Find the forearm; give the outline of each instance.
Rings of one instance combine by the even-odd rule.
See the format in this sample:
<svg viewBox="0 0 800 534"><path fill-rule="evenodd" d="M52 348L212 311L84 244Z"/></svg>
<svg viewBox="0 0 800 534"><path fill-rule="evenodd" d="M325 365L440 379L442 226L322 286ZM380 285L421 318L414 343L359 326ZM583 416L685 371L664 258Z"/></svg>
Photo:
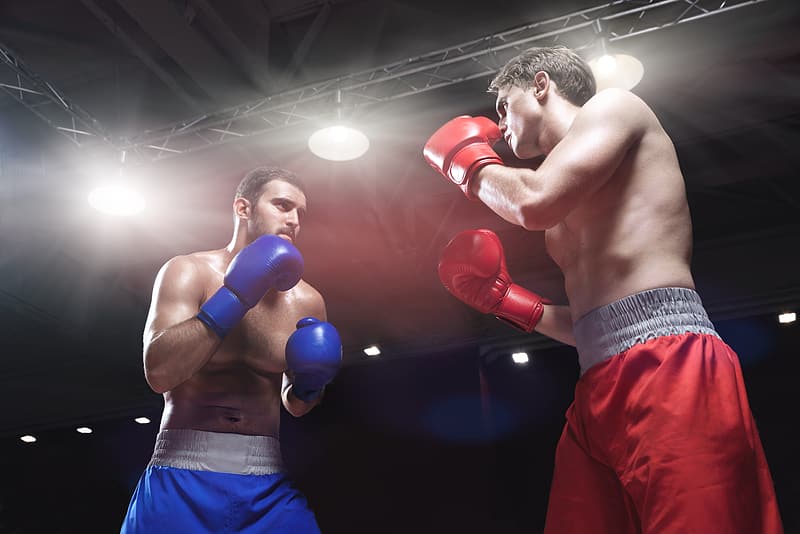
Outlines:
<svg viewBox="0 0 800 534"><path fill-rule="evenodd" d="M525 168L513 168L500 165L488 165L479 171L472 183L472 192L493 211L508 222L530 230L541 230L549 228L552 224L550 213L552 206L548 204L541 178L534 170Z"/></svg>
<svg viewBox="0 0 800 534"><path fill-rule="evenodd" d="M145 341L144 360L145 376L150 387L158 393L169 391L191 377L207 363L221 343L221 339L200 321L193 317L153 335L151 339Z"/></svg>
<svg viewBox="0 0 800 534"><path fill-rule="evenodd" d="M568 345L575 346L575 341L573 331L573 324L569 306L544 304L544 311L540 320L534 329L539 333Z"/></svg>

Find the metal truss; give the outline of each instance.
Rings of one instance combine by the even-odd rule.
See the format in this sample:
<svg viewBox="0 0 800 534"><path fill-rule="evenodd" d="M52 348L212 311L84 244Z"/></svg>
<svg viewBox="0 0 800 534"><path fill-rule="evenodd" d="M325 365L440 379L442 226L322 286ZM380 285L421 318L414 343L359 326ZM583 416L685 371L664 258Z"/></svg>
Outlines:
<svg viewBox="0 0 800 534"><path fill-rule="evenodd" d="M58 132L80 147L87 143L95 143L99 140L111 146L111 136L96 119L70 100L50 83L41 78L20 59L11 49L0 43L0 61L12 70L6 76L0 77L0 89L38 116Z"/></svg>
<svg viewBox="0 0 800 534"><path fill-rule="evenodd" d="M130 163L145 163L189 153L256 136L284 127L334 117L338 108L350 112L355 109L395 100L493 74L506 62L530 46L563 44L577 51L595 46L601 37L611 43L759 3L766 0L616 0L598 6L518 27L453 46L367 70L299 87L255 101L185 120L119 140L115 144L117 149L125 151ZM97 122L70 107L70 115L85 124L87 117L94 127L100 130ZM42 108L28 106L41 117ZM57 93L47 83L48 95ZM55 121L42 117L54 127ZM88 128L81 135L94 133ZM60 127L59 132L71 132Z"/></svg>

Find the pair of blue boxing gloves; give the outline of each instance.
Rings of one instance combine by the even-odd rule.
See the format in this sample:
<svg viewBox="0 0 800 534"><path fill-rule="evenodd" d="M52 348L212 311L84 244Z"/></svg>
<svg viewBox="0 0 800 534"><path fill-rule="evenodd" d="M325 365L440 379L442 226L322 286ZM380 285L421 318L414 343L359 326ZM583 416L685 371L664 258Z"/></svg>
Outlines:
<svg viewBox="0 0 800 534"><path fill-rule="evenodd" d="M275 235L265 235L258 238L240 251L233 259L226 270L223 286L202 305L197 317L222 339L242 319L249 309L255 306L271 288L284 292L295 286L302 276L304 265L300 251L289 242ZM310 402L319 397L323 389L336 375L342 359L342 344L338 333L333 325L313 317L306 317L299 320L286 345L286 360L288 369L293 372L293 393L301 401Z"/></svg>

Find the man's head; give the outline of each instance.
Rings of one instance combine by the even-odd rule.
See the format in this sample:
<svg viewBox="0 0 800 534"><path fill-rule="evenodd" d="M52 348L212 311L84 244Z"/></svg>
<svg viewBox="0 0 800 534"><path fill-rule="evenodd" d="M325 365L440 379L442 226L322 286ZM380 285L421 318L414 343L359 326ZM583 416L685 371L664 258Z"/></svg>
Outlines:
<svg viewBox="0 0 800 534"><path fill-rule="evenodd" d="M563 97L576 106L581 106L596 93L596 81L588 64L574 52L564 46L530 48L508 62L497 74L489 85L489 91L497 94L500 90L516 87L527 89L534 87L537 72L544 72L548 74L550 80L555 83L557 90Z"/></svg>
<svg viewBox="0 0 800 534"><path fill-rule="evenodd" d="M295 241L299 232L301 223L306 211L306 199L303 184L293 172L284 169L272 167L259 167L248 172L243 178L237 188L233 204L235 219L246 222L248 242L264 234L278 235Z"/></svg>
<svg viewBox="0 0 800 534"><path fill-rule="evenodd" d="M564 47L530 48L507 63L490 83L489 91L497 94L496 107L499 118L499 125L504 138L516 156L523 159L533 158L548 152L563 136L576 110L592 97L596 90L595 80L589 67L576 53Z"/></svg>

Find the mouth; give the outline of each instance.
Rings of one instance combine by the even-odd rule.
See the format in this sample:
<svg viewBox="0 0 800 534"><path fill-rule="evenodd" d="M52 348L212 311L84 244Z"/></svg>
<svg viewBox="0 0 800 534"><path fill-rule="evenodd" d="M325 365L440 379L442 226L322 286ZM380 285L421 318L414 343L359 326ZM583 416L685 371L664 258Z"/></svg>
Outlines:
<svg viewBox="0 0 800 534"><path fill-rule="evenodd" d="M294 242L294 238L292 235L285 233L278 233L277 236L292 243Z"/></svg>

